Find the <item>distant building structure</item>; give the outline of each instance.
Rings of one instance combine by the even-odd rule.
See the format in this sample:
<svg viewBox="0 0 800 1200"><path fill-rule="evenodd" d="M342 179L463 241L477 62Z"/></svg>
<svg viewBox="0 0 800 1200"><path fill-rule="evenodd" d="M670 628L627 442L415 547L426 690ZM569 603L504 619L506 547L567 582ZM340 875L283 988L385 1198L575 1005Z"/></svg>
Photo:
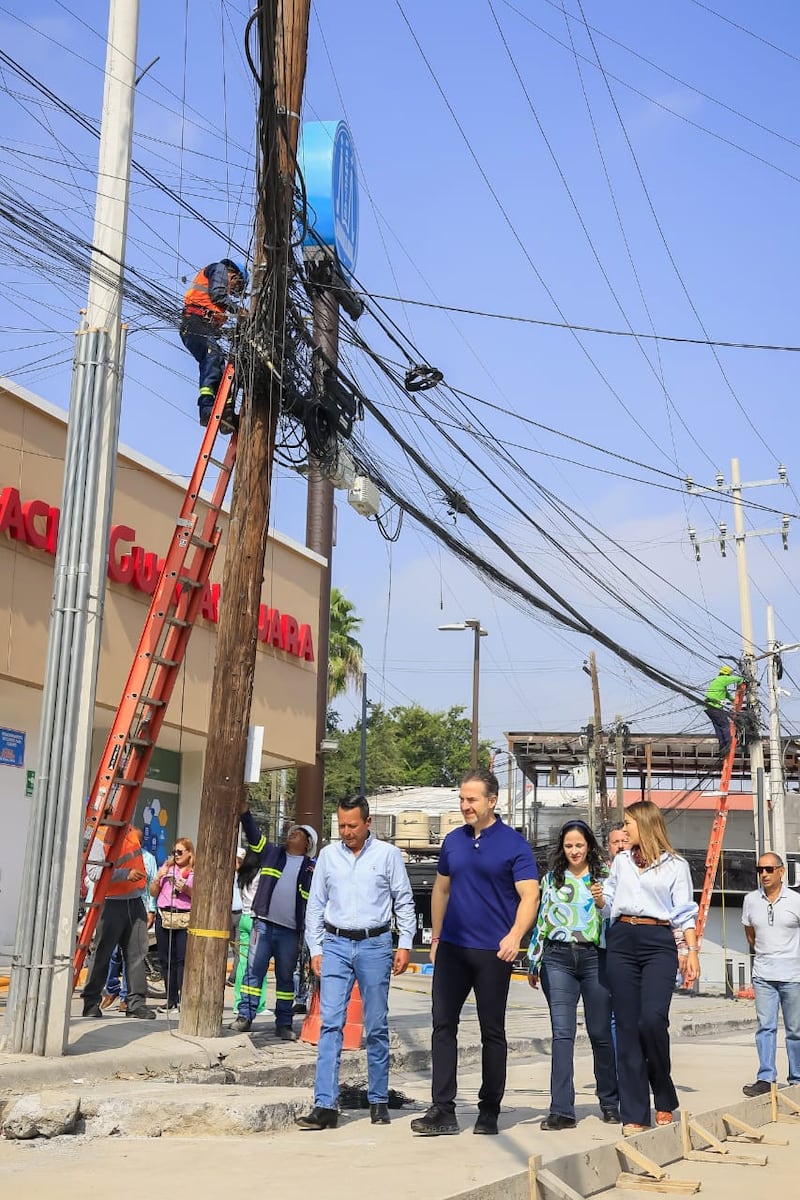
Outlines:
<svg viewBox="0 0 800 1200"><path fill-rule="evenodd" d="M661 807L673 845L689 860L697 893L702 889L710 830L718 804L719 764L715 737L660 733L628 735L623 752L623 806L648 798ZM508 734L508 769L502 778L498 813L528 837L543 867L563 822L574 817L589 818L586 735L580 732L528 732ZM754 797L746 754L738 756L728 798L724 850L705 933L701 987L735 992L750 985L750 957L740 922L743 895L756 886L755 862ZM418 937L414 948L423 951L430 941L430 889L435 876L437 851L448 831L462 824L457 788L411 787L383 790L369 796L376 836L392 841L406 853L418 911ZM787 885L800 888L800 743L788 738L785 742ZM611 823L617 818L615 764L612 746L606 758L609 809L604 820ZM338 836L334 814L330 836ZM601 814L597 809L595 827L601 829ZM766 767L769 771L769 747L765 742Z"/></svg>

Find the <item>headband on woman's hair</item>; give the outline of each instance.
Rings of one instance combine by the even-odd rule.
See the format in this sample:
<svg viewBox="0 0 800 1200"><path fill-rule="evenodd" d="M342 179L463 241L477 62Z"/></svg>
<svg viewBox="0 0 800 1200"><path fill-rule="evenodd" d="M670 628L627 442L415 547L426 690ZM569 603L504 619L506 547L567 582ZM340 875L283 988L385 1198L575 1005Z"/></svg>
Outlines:
<svg viewBox="0 0 800 1200"><path fill-rule="evenodd" d="M568 830L573 828L577 828L590 834L595 837L594 833L589 825L581 819L577 818L572 820L567 821L562 827L560 837Z"/></svg>

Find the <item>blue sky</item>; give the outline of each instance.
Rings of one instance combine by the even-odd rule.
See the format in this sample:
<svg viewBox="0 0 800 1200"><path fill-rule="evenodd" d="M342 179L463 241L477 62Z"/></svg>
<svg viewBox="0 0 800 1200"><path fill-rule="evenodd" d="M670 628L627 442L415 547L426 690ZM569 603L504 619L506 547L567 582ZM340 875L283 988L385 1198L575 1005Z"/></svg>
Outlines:
<svg viewBox="0 0 800 1200"><path fill-rule="evenodd" d="M401 0L321 0L313 6L304 118L349 121L359 158L361 221L357 279L372 295L595 328L747 343L797 345L796 300L800 15L790 0L756 8L739 0L603 0ZM346 367L407 436L537 572L608 633L676 679L698 686L714 671L715 656L738 651L735 559L705 545L698 566L685 531L690 521L704 537L731 514L728 504L684 495L677 480L686 474L708 485L739 456L744 480L770 480L783 460L797 489L761 488L747 498L788 513L800 512L800 482L793 433L799 355L607 336L381 300L382 308L464 399L460 417L472 427L482 421L495 448L504 443L527 477L502 464L461 427L452 436L490 476L489 482L353 351L343 346ZM490 632L482 644L481 734L501 744L503 730L579 727L588 719L592 697L580 664L593 644L511 605L407 520L395 545L340 501L333 576L360 611L371 698L441 707L470 702L470 635L437 633L438 624L477 616ZM235 241L250 244L255 92L241 49L249 8L242 2L195 0L189 5L142 5L139 64L159 58L137 89L135 156ZM97 143L3 65L0 71L1 166L5 187L75 234L90 232ZM14 252L14 227L0 224L0 371L56 403L67 405L73 330L86 282L54 262L51 271ZM168 323L132 313L123 404L121 439L181 474L197 453L194 366ZM100 112L107 8L102 0L0 2L0 47L68 103L96 120ZM128 262L178 297L196 265L221 255L226 245L141 178L133 179ZM703 714L598 648L604 718L622 713L637 731L705 728ZM795 522L787 553L777 537L747 540L756 638L764 642L764 604L775 604L779 637L800 641ZM413 474L400 451L368 420L360 434L426 509L519 580L522 576ZM302 477L279 469L273 497L273 523L302 539L305 497ZM399 353L368 315L357 327L364 339L395 362ZM780 515L748 509L749 529L773 528ZM601 448L594 451L519 420L532 420ZM797 698L784 698L786 725L800 725ZM652 625L624 610L612 590L637 606ZM346 724L356 717L354 696L341 707ZM559 498L559 513L535 484ZM532 519L558 543L544 542Z"/></svg>

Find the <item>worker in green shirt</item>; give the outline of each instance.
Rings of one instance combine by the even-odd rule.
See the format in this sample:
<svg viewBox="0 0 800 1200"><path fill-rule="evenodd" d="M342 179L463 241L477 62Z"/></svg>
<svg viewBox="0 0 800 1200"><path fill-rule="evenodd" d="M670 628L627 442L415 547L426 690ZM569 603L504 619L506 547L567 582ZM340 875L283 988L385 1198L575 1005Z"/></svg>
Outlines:
<svg viewBox="0 0 800 1200"><path fill-rule="evenodd" d="M705 710L714 728L719 744L720 754L726 754L731 744L731 732L730 717L724 706L733 699L732 692L744 681L742 677L734 673L730 666L722 664L717 675L708 686L705 697Z"/></svg>

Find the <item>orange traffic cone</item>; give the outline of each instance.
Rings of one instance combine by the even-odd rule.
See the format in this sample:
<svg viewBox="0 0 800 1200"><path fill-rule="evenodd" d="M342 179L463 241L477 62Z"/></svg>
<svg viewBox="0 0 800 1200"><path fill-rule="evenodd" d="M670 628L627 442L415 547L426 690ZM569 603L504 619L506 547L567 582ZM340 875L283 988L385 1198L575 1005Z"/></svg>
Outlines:
<svg viewBox="0 0 800 1200"><path fill-rule="evenodd" d="M355 982L348 1005L343 1035L343 1049L360 1049L363 1035L363 1007L358 984ZM310 1044L318 1044L321 1028L320 993L319 988L315 988L307 1016L305 1017L299 1037L300 1041Z"/></svg>
<svg viewBox="0 0 800 1200"><path fill-rule="evenodd" d="M363 1033L363 1007L359 987L355 982L347 1010L345 1027L343 1033L343 1049L350 1049L357 1050L361 1048Z"/></svg>

